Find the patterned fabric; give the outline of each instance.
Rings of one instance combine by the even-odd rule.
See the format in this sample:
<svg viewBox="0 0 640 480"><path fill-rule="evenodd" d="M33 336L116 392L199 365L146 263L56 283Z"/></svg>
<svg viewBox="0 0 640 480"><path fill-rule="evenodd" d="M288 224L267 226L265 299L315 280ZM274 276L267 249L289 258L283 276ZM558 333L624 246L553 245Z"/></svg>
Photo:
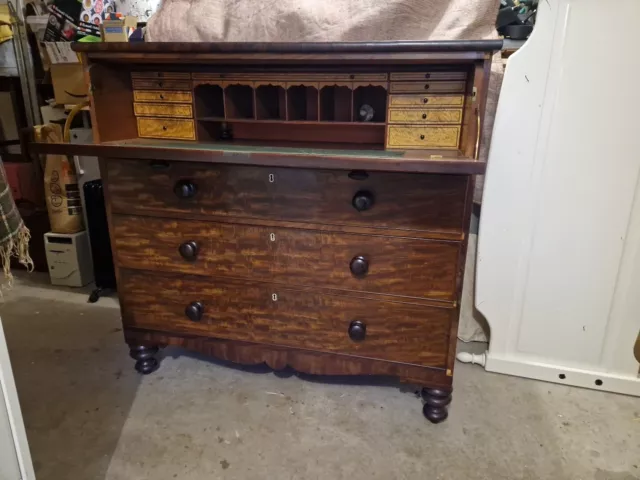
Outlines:
<svg viewBox="0 0 640 480"><path fill-rule="evenodd" d="M0 164L0 256L4 273L4 286L11 286L13 278L10 268L11 257L14 256L18 258L19 262L30 270L33 270L33 263L28 250L30 237L30 233L23 221L13 198L3 165Z"/></svg>

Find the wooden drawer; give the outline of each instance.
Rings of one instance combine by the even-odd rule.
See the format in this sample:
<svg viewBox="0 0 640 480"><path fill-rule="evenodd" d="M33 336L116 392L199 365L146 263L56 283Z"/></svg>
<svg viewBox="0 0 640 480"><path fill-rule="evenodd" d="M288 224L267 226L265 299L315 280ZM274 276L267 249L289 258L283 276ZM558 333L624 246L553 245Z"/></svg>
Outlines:
<svg viewBox="0 0 640 480"><path fill-rule="evenodd" d="M465 88L466 86L464 81L455 81L447 82L444 81L440 82L391 82L390 87L390 93L418 93L422 92L427 93L461 93L465 92Z"/></svg>
<svg viewBox="0 0 640 480"><path fill-rule="evenodd" d="M414 126L388 126L387 145L390 148L421 149L437 149L458 148L460 132L460 126L454 126L412 127Z"/></svg>
<svg viewBox="0 0 640 480"><path fill-rule="evenodd" d="M169 271L201 275L226 276L307 286L452 301L455 297L456 268L460 245L456 242L314 231L294 229L205 222L119 215L114 215L112 221L115 242L114 249L119 265L128 268ZM198 252L195 259L184 259L178 249L187 242L195 242ZM368 270L358 276L354 261L367 266Z"/></svg>
<svg viewBox="0 0 640 480"><path fill-rule="evenodd" d="M177 79L188 80L191 78L191 74L187 72L132 72L131 75L132 79Z"/></svg>
<svg viewBox="0 0 640 480"><path fill-rule="evenodd" d="M119 283L124 326L183 334L206 335L219 338L291 347L435 367L444 367L446 363L450 326L456 310L452 308L423 307L407 304L321 294L274 285L257 283L245 283L227 279L201 278L184 275L162 275L122 270ZM192 302L201 302L203 315L199 321L190 321L185 314L185 309ZM354 320L365 324L366 332L363 340L355 341L350 338L349 329Z"/></svg>
<svg viewBox="0 0 640 480"><path fill-rule="evenodd" d="M153 118L137 117L138 132L139 136L145 138L167 138L176 139L195 140L195 129L193 120L181 119L157 118Z"/></svg>
<svg viewBox="0 0 640 480"><path fill-rule="evenodd" d="M411 124L461 124L463 109L419 109L415 108L401 109L390 108L388 112L388 123Z"/></svg>
<svg viewBox="0 0 640 480"><path fill-rule="evenodd" d="M132 81L134 89L154 89L177 90L187 90L191 89L191 80L158 79L157 80L151 79L133 79Z"/></svg>
<svg viewBox="0 0 640 480"><path fill-rule="evenodd" d="M389 95L389 103L391 107L419 107L424 108L437 107L464 106L464 95Z"/></svg>
<svg viewBox="0 0 640 480"><path fill-rule="evenodd" d="M466 72L391 72L390 77L391 81L397 80L408 81L412 80L416 81L425 80L462 80L466 79Z"/></svg>
<svg viewBox="0 0 640 480"><path fill-rule="evenodd" d="M134 102L154 102L177 103L192 103L192 95L191 91L172 91L154 90L142 91L134 90Z"/></svg>
<svg viewBox="0 0 640 480"><path fill-rule="evenodd" d="M134 102L134 112L136 116L167 117L193 118L192 104L175 104L153 103L142 103Z"/></svg>
<svg viewBox="0 0 640 480"><path fill-rule="evenodd" d="M429 235L438 232L451 238L459 238L462 232L467 180L466 176L369 172L358 172L227 165L211 165L188 162L165 162L153 164L148 161L107 159L108 187L113 211L121 213L152 213L170 216L214 216L221 220L235 218L300 222L328 225L334 230L344 227L366 227L372 229L399 229L398 233L405 235ZM196 186L195 196L188 199L178 198L173 192L178 181L189 181ZM372 207L364 211L357 211L351 203L358 192L369 192L374 200Z"/></svg>

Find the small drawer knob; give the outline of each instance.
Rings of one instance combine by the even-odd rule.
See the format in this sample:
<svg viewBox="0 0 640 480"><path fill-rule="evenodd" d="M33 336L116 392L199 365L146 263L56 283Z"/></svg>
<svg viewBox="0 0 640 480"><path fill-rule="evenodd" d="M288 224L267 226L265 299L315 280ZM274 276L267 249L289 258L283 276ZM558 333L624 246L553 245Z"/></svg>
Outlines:
<svg viewBox="0 0 640 480"><path fill-rule="evenodd" d="M430 86L429 84L425 84L424 89L427 90L431 87Z"/></svg>
<svg viewBox="0 0 640 480"><path fill-rule="evenodd" d="M369 191L361 190L356 193L353 197L352 204L355 209L359 211L365 211L371 209L375 203L375 199L373 194Z"/></svg>
<svg viewBox="0 0 640 480"><path fill-rule="evenodd" d="M424 140L425 139L425 135L423 134L421 134L420 137L421 140Z"/></svg>
<svg viewBox="0 0 640 480"><path fill-rule="evenodd" d="M426 73L425 75L425 79L430 79L431 76L430 73Z"/></svg>
<svg viewBox="0 0 640 480"><path fill-rule="evenodd" d="M162 101L164 98L165 98L163 94L160 94L159 97Z"/></svg>
<svg viewBox="0 0 640 480"><path fill-rule="evenodd" d="M165 131L167 131L167 126L162 126L162 130Z"/></svg>
<svg viewBox="0 0 640 480"><path fill-rule="evenodd" d="M428 103L429 99L426 97L424 98L423 99L423 103L426 103L424 104Z"/></svg>
<svg viewBox="0 0 640 480"><path fill-rule="evenodd" d="M358 320L351 322L348 329L348 334L351 340L355 342L359 342L364 340L366 336L366 325L362 322Z"/></svg>
<svg viewBox="0 0 640 480"><path fill-rule="evenodd" d="M198 244L194 241L189 241L182 243L179 247L179 252L182 257L186 260L192 261L196 259L198 254Z"/></svg>
<svg viewBox="0 0 640 480"><path fill-rule="evenodd" d="M185 199L192 198L197 192L197 185L190 180L184 179L177 182L174 187L174 193L180 198Z"/></svg>
<svg viewBox="0 0 640 480"><path fill-rule="evenodd" d="M350 263L350 270L353 275L357 277L364 277L368 272L369 268L369 264L367 259L363 256L360 255L353 258Z"/></svg>
<svg viewBox="0 0 640 480"><path fill-rule="evenodd" d="M189 304L185 309L185 314L189 320L194 322L198 322L202 319L204 311L204 305L198 301L194 301Z"/></svg>
<svg viewBox="0 0 640 480"><path fill-rule="evenodd" d="M162 87L163 86L163 82L162 81L158 81L158 83L157 81L158 87Z"/></svg>
<svg viewBox="0 0 640 480"><path fill-rule="evenodd" d="M425 113L422 114L422 119L426 119L427 118L427 114Z"/></svg>

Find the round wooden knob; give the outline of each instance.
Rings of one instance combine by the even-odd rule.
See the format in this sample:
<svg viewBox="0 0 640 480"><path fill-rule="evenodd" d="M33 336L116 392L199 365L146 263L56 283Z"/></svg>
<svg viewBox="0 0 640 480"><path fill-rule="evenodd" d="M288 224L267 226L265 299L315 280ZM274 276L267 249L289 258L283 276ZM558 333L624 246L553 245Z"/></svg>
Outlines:
<svg viewBox="0 0 640 480"><path fill-rule="evenodd" d="M196 241L189 241L182 243L179 247L179 252L182 257L186 260L194 261L197 257L198 251L198 247Z"/></svg>
<svg viewBox="0 0 640 480"><path fill-rule="evenodd" d="M429 79L430 78L430 74L428 73L425 74L425 79Z"/></svg>
<svg viewBox="0 0 640 480"><path fill-rule="evenodd" d="M352 204L355 209L359 211L365 211L371 209L375 203L375 199L373 194L369 191L361 190L356 193L353 197Z"/></svg>
<svg viewBox="0 0 640 480"><path fill-rule="evenodd" d="M357 320L351 322L348 330L348 334L351 340L355 342L359 342L364 340L366 336L366 325L362 322Z"/></svg>
<svg viewBox="0 0 640 480"><path fill-rule="evenodd" d="M165 98L163 94L160 94L159 97L160 99L164 99Z"/></svg>
<svg viewBox="0 0 640 480"><path fill-rule="evenodd" d="M423 103L426 103L424 104L428 103L429 99L425 97L424 99L423 97Z"/></svg>
<svg viewBox="0 0 640 480"><path fill-rule="evenodd" d="M356 256L351 260L350 265L350 270L354 276L360 277L365 276L368 272L369 268L369 264L367 260L364 256Z"/></svg>
<svg viewBox="0 0 640 480"><path fill-rule="evenodd" d="M192 198L197 192L197 186L191 180L183 179L175 183L174 189L174 193L180 198L185 199Z"/></svg>
<svg viewBox="0 0 640 480"><path fill-rule="evenodd" d="M422 119L426 119L427 118L427 114L425 113L422 114Z"/></svg>
<svg viewBox="0 0 640 480"><path fill-rule="evenodd" d="M163 131L167 131L167 126L163 126L162 129Z"/></svg>
<svg viewBox="0 0 640 480"><path fill-rule="evenodd" d="M161 81L156 82L158 83L158 87L162 87L163 86L163 82Z"/></svg>
<svg viewBox="0 0 640 480"><path fill-rule="evenodd" d="M427 90L431 87L430 86L429 84L425 84L424 89Z"/></svg>
<svg viewBox="0 0 640 480"><path fill-rule="evenodd" d="M189 320L194 321L192 322L197 322L201 320L204 312L204 305L198 301L194 301L189 304L185 309L185 314Z"/></svg>
<svg viewBox="0 0 640 480"><path fill-rule="evenodd" d="M421 141L422 140L426 139L425 138L425 137L422 133L420 136Z"/></svg>

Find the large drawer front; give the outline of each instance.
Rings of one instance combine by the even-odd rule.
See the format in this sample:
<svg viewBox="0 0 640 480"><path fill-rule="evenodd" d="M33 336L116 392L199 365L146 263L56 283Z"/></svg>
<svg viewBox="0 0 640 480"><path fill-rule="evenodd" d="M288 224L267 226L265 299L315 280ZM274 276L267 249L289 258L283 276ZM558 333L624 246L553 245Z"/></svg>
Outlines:
<svg viewBox="0 0 640 480"><path fill-rule="evenodd" d="M332 353L346 354L425 366L445 367L450 324L456 309L423 307L398 303L320 294L267 284L243 283L231 280L209 279L187 276L162 275L122 270L119 283L124 326L176 333L206 335L227 339L293 347ZM199 321L190 321L185 314L185 308L192 302L201 302L203 315ZM367 329L362 341L351 340L348 327L355 321L360 321Z"/></svg>
<svg viewBox="0 0 640 480"><path fill-rule="evenodd" d="M304 285L335 289L451 301L455 299L456 266L460 243L393 237L311 231L297 229L261 227L224 223L216 223L118 215L112 217L116 259L121 267L178 272L202 275L225 276L263 281L285 282L291 285ZM184 259L179 252L180 245L193 241L198 249L195 259Z"/></svg>
<svg viewBox="0 0 640 480"><path fill-rule="evenodd" d="M108 186L113 211L121 213L139 213L152 212L168 216L184 214L316 223L337 226L355 226L385 229L443 232L454 236L462 233L467 180L465 176L391 173L381 172L319 171L314 170L203 164L182 162L152 164L147 161L108 159L107 163L108 171ZM188 181L196 186L195 196L187 199L178 198L173 189L179 181ZM375 202L368 210L358 211L353 205L353 199L360 192L369 192Z"/></svg>

